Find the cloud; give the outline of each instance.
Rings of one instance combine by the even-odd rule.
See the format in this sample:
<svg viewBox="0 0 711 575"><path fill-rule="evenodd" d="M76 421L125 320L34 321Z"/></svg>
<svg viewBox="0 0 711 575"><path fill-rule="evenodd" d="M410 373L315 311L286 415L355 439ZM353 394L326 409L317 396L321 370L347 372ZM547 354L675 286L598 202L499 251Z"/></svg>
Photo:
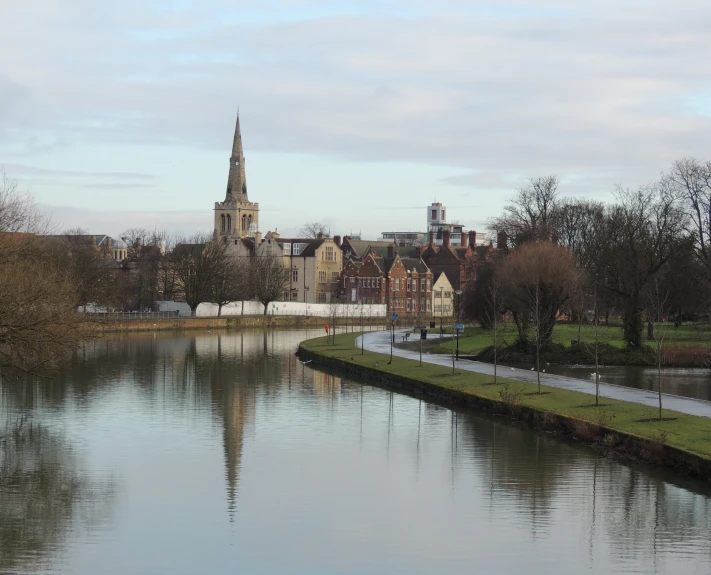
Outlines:
<svg viewBox="0 0 711 575"><path fill-rule="evenodd" d="M186 145L223 152L236 108L241 105L247 151L313 154L351 162L396 162L448 166L467 173L441 182L474 193L504 192L539 174L558 173L572 193L606 194L618 183L633 186L651 180L673 160L686 155L708 156L707 135L711 128L711 77L700 73L711 56L711 39L707 32L711 6L699 0L602 1L581 9L561 0L504 2L493 5L454 0L377 2L275 1L255 3L213 0L178 3L131 1L117 5L74 0L46 0L31 7L16 3L9 7L14 24L0 40L0 153L12 154L18 163L31 164L44 147L117 144L160 146ZM33 39L31 51L17 49L29 29ZM118 173L109 185L125 184L127 177Z"/></svg>

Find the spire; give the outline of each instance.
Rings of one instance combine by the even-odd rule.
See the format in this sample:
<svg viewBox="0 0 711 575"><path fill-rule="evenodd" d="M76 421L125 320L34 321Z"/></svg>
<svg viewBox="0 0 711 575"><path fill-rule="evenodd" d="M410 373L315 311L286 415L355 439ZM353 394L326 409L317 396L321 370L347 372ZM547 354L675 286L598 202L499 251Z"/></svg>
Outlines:
<svg viewBox="0 0 711 575"><path fill-rule="evenodd" d="M236 204L236 203L248 201L247 194L246 176L240 124L238 110L235 128L230 164L225 201Z"/></svg>

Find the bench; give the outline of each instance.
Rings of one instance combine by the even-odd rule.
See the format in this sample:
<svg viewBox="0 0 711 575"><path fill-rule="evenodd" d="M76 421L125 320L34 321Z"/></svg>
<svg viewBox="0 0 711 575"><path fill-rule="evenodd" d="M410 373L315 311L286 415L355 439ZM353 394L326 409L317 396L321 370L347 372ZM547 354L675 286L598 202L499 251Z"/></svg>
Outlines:
<svg viewBox="0 0 711 575"><path fill-rule="evenodd" d="M409 332L402 335L402 341L405 342L409 340L410 333Z"/></svg>

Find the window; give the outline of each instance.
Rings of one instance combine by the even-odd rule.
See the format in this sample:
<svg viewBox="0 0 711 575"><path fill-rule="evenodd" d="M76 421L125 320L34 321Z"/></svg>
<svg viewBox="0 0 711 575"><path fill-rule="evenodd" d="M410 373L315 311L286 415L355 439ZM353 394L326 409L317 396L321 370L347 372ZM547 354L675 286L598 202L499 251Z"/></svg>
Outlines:
<svg viewBox="0 0 711 575"><path fill-rule="evenodd" d="M336 261L335 253L334 251L334 247L330 246L326 246L326 260L329 261Z"/></svg>
<svg viewBox="0 0 711 575"><path fill-rule="evenodd" d="M298 298L298 291L296 290L292 290L291 297L292 300L297 300Z"/></svg>
<svg viewBox="0 0 711 575"><path fill-rule="evenodd" d="M288 301L289 299L289 293L288 291L284 291L282 301Z"/></svg>
<svg viewBox="0 0 711 575"><path fill-rule="evenodd" d="M434 208L432 211L431 209L431 220L436 220L437 218L437 212Z"/></svg>
<svg viewBox="0 0 711 575"><path fill-rule="evenodd" d="M427 291L431 291L431 280L429 279L427 279Z"/></svg>
<svg viewBox="0 0 711 575"><path fill-rule="evenodd" d="M337 283L338 281L338 277L339 273L334 271L331 275L331 283Z"/></svg>
<svg viewBox="0 0 711 575"><path fill-rule="evenodd" d="M424 278L422 279L421 280L421 291L425 291L426 280Z"/></svg>
<svg viewBox="0 0 711 575"><path fill-rule="evenodd" d="M351 284L355 284L356 283L356 279L355 276L351 276L350 278L350 282Z"/></svg>
<svg viewBox="0 0 711 575"><path fill-rule="evenodd" d="M318 292L317 295L317 302L320 303L325 303L326 301L326 292Z"/></svg>
<svg viewBox="0 0 711 575"><path fill-rule="evenodd" d="M291 244L289 243L284 243L283 245L282 243L282 248L284 255L291 255Z"/></svg>
<svg viewBox="0 0 711 575"><path fill-rule="evenodd" d="M376 278L376 287L379 288L380 286L380 278Z"/></svg>
<svg viewBox="0 0 711 575"><path fill-rule="evenodd" d="M419 309L424 311L425 306L424 303L424 298L420 298L420 300Z"/></svg>
<svg viewBox="0 0 711 575"><path fill-rule="evenodd" d="M401 279L397 278L395 284L395 289L398 290L400 289L400 280Z"/></svg>
<svg viewBox="0 0 711 575"><path fill-rule="evenodd" d="M299 255L304 248L306 244L300 243L293 245L293 255Z"/></svg>
<svg viewBox="0 0 711 575"><path fill-rule="evenodd" d="M427 311L431 311L431 303L429 299L427 301Z"/></svg>
<svg viewBox="0 0 711 575"><path fill-rule="evenodd" d="M411 279L409 278L407 278L407 288L406 288L408 292L411 291Z"/></svg>
<svg viewBox="0 0 711 575"><path fill-rule="evenodd" d="M292 282L298 282L298 270L292 270Z"/></svg>
<svg viewBox="0 0 711 575"><path fill-rule="evenodd" d="M451 299L452 295L451 297L451 292L444 292L444 298Z"/></svg>
<svg viewBox="0 0 711 575"><path fill-rule="evenodd" d="M318 274L318 282L321 283L326 283L326 271L319 271Z"/></svg>
<svg viewBox="0 0 711 575"><path fill-rule="evenodd" d="M227 217L227 231L230 232L231 232L232 228L232 220L231 215L228 214Z"/></svg>
<svg viewBox="0 0 711 575"><path fill-rule="evenodd" d="M407 298L407 311L411 311L411 299L409 298Z"/></svg>
<svg viewBox="0 0 711 575"><path fill-rule="evenodd" d="M224 233L226 229L226 221L225 216L223 213L221 216L221 232L223 232Z"/></svg>
<svg viewBox="0 0 711 575"><path fill-rule="evenodd" d="M442 209L441 214L441 218L444 222L446 220L445 211L446 210Z"/></svg>

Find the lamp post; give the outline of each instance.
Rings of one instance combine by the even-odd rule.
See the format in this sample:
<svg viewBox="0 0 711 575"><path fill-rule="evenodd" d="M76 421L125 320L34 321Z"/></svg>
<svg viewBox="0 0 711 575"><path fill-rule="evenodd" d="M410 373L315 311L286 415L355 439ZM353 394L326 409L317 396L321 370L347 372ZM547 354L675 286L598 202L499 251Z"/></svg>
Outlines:
<svg viewBox="0 0 711 575"><path fill-rule="evenodd" d="M443 336L443 294L444 286L441 286L440 289L440 338L444 337Z"/></svg>
<svg viewBox="0 0 711 575"><path fill-rule="evenodd" d="M389 364L391 364L393 359L394 331L395 316L394 311L394 295L396 291L395 286L391 284L390 289L391 296L390 300L391 302L390 311L391 327L390 350L390 359Z"/></svg>
<svg viewBox="0 0 711 575"><path fill-rule="evenodd" d="M460 318L460 313L459 306L461 293L462 294L462 290L455 290L454 295L455 293L456 299L455 307L456 313L456 322L459 326ZM459 330L455 326L456 336L456 359L459 360L459 348L458 344L459 338Z"/></svg>

